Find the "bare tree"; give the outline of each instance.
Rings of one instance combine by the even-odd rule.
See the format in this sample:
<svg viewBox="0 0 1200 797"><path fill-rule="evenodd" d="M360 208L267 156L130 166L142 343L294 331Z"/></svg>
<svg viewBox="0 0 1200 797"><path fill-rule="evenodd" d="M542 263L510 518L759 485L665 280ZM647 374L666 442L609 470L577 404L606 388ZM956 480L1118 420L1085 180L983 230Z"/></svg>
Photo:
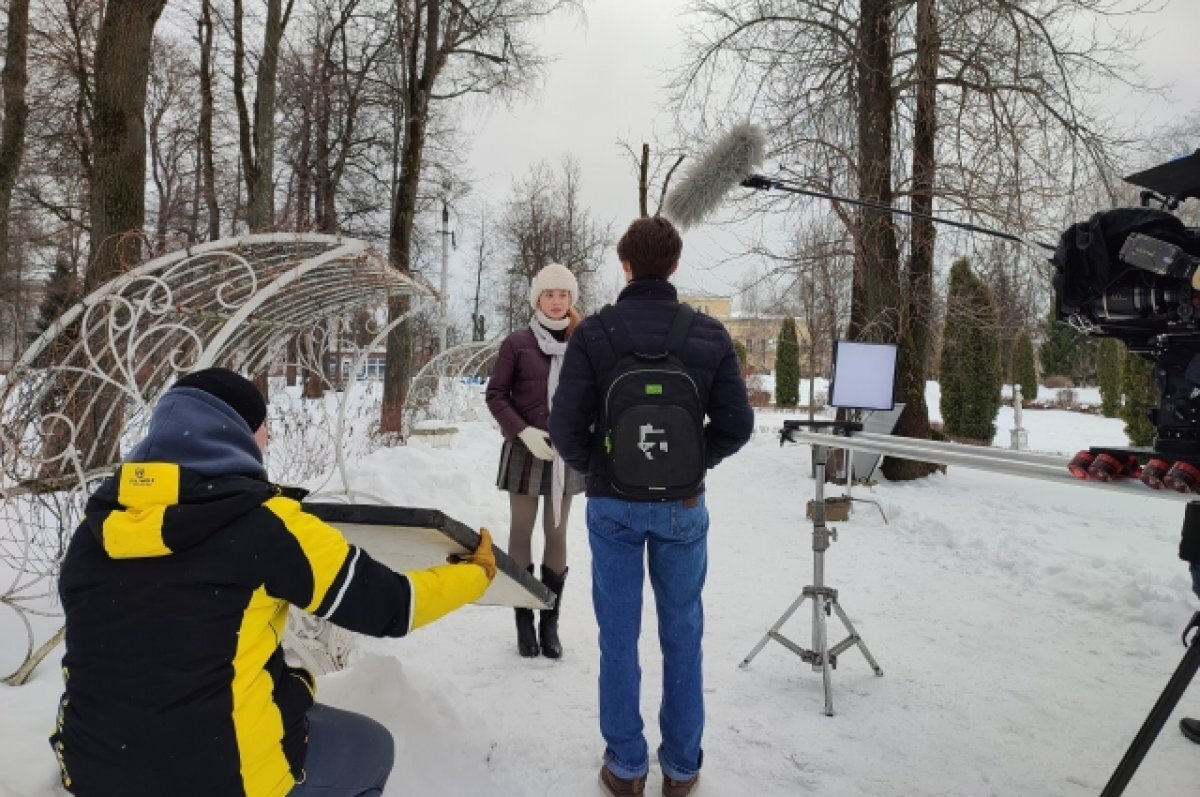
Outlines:
<svg viewBox="0 0 1200 797"><path fill-rule="evenodd" d="M385 139L372 129L385 105L384 98L371 88L385 78L382 61L388 56L394 43L394 16L378 15L361 0L324 0L313 7L306 22L302 43L284 57L280 103L284 116L282 136L288 143L292 173L286 218L294 218L297 226L331 233L342 228L342 220L355 213L354 204L343 197L343 181L349 169L357 168L364 175L376 170L371 161L383 156ZM370 204L375 207L387 196L375 196ZM350 206L344 211L339 210L339 204Z"/></svg>
<svg viewBox="0 0 1200 797"><path fill-rule="evenodd" d="M399 48L399 102L403 111L403 131L397 143L399 165L391 212L388 255L397 269L406 274L412 272L414 226L428 130L433 104L473 94L512 95L538 74L543 62L528 38L531 24L575 3L570 0L398 0L395 4ZM381 426L385 431L400 432L412 356L410 331L401 323L389 337ZM409 310L408 297L399 297L389 307L389 319L403 318Z"/></svg>
<svg viewBox="0 0 1200 797"><path fill-rule="evenodd" d="M496 269L496 249L489 220L490 210L486 205L480 208L478 234L475 244L476 263L475 268L475 285L471 316L471 341L483 341L487 339L486 317L483 313L482 294L484 275L493 273ZM488 284L493 284L490 278Z"/></svg>
<svg viewBox="0 0 1200 797"><path fill-rule="evenodd" d="M194 238L192 206L195 198L190 190L197 185L196 132L200 119L200 111L193 100L196 77L194 66L186 56L181 46L157 38L154 43L146 112L149 120L148 135L151 174L157 199L154 215L155 231L151 244L154 255L166 251L170 233L184 232Z"/></svg>
<svg viewBox="0 0 1200 797"><path fill-rule="evenodd" d="M197 145L200 153L201 189L207 216L206 234L209 241L220 238L220 213L217 195L214 155L213 127L215 112L213 85L214 28L211 0L201 0L201 10L197 22L197 42L199 46L198 86L200 97L200 107Z"/></svg>
<svg viewBox="0 0 1200 797"><path fill-rule="evenodd" d="M247 190L246 221L252 231L266 229L274 225L274 164L277 75L281 42L292 11L294 0L288 0L285 7L282 0L266 0L267 12L263 33L263 46L255 71L255 91L252 116L245 97L246 52L244 38L244 14L242 0L233 0L233 25L234 47L233 82L239 125L239 146L243 173Z"/></svg>
<svg viewBox="0 0 1200 797"><path fill-rule="evenodd" d="M579 166L569 155L564 161L560 175L556 176L547 164L543 163L534 166L526 177L515 184L505 207L500 234L508 251L509 277L514 286L508 295L516 300L505 313L510 329L524 321L529 315L521 292L527 292L537 272L552 262L564 265L574 273L580 284L579 306L586 309L591 303L592 279L602 266L604 253L612 243L612 227L593 221L590 211L581 205Z"/></svg>
<svg viewBox="0 0 1200 797"><path fill-rule="evenodd" d="M8 7L4 66L0 73L0 87L3 91L3 122L0 128L0 286L6 294L11 293L6 282L9 245L9 220L14 186L21 165L25 142L25 134L29 107L26 98L30 0L10 0Z"/></svg>
<svg viewBox="0 0 1200 797"><path fill-rule="evenodd" d="M643 142L638 153L629 142L623 140L618 142L619 150L623 152L629 160L637 177L638 208L639 216L644 218L661 213L662 206L670 187L672 177L684 160L686 156L678 146L674 147ZM654 213L650 212L651 192L653 188L655 195Z"/></svg>
<svg viewBox="0 0 1200 797"><path fill-rule="evenodd" d="M1124 38L1100 39L1101 27L1082 24L1131 11L1113 0L1037 0L1030 2L959 0L838 0L821 4L799 0L705 0L694 4L697 22L691 30L691 59L676 83L676 107L681 115L700 120L700 130L730 116L766 119L777 154L788 162L785 174L809 188L837 193L850 189L858 197L888 205L898 199L917 212L956 210L971 219L1026 230L1038 210L1067 198L1090 177L1106 173L1113 144L1119 142L1088 104L1088 88L1095 77L1132 82ZM857 259L852 331L860 336L901 343L901 398L907 404L900 432L915 436L928 435L923 389L930 349L934 236L927 224L906 221L904 241L888 214L856 212L852 217L835 204L835 210L854 234ZM897 164L912 162L910 178L899 179ZM889 464L889 475L903 477L902 468ZM901 269L901 246L909 253Z"/></svg>

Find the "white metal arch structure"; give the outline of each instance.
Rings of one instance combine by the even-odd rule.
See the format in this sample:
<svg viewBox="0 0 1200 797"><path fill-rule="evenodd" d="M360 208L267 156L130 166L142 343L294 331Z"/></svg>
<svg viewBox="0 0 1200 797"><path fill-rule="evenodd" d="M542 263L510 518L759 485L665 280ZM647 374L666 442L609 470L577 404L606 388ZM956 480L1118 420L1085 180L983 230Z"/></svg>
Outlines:
<svg viewBox="0 0 1200 797"><path fill-rule="evenodd" d="M55 615L53 582L67 539L80 518L87 494L120 458L123 448L142 435L149 408L180 371L219 364L253 375L267 374L286 347L299 353L290 366L318 383L312 390L321 407L348 403L346 385L333 385L326 368L329 351L352 348L339 334L354 316L386 329L371 342L376 345L397 322L385 325L378 320L390 298L401 295L429 296L432 291L390 267L384 257L364 242L338 236L309 234L259 234L202 244L148 261L93 291L34 341L10 372L0 396L0 601L18 614L28 635L25 674L45 651L33 651L35 631L30 617ZM316 423L301 423L271 431L286 452L288 435L310 436ZM326 427L327 450L341 457L343 423L332 433ZM322 395L330 386L343 388L330 403ZM345 418L345 408L323 411L323 416ZM331 456L321 463L326 470L333 464ZM293 444L290 450L305 450L305 444Z"/></svg>
<svg viewBox="0 0 1200 797"><path fill-rule="evenodd" d="M424 421L435 419L451 422L458 420L474 420L469 417L472 408L478 406L471 393L472 385L490 374L491 368L499 348L499 341L468 343L449 348L434 357L417 372L411 384L405 408L405 428L411 430Z"/></svg>

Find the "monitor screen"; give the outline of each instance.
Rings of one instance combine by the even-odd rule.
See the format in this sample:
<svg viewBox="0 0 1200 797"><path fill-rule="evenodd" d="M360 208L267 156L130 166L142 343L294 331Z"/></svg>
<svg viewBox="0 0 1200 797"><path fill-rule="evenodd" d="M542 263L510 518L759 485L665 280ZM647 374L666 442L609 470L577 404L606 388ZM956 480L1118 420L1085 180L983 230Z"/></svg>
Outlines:
<svg viewBox="0 0 1200 797"><path fill-rule="evenodd" d="M834 363L830 389L830 405L838 408L857 409L890 410L894 404L895 377L898 348L896 344L836 341L834 348Z"/></svg>

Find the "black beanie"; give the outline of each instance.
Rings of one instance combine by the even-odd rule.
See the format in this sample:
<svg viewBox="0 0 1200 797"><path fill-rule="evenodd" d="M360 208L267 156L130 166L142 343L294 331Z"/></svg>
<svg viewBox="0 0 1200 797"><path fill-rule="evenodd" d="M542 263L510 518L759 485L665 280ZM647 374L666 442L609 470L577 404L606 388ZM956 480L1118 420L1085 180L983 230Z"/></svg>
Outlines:
<svg viewBox="0 0 1200 797"><path fill-rule="evenodd" d="M252 432L257 431L266 418L266 402L258 389L251 381L231 370L219 367L212 367L185 375L177 381L173 387L189 387L203 391L219 399L233 409L248 425Z"/></svg>

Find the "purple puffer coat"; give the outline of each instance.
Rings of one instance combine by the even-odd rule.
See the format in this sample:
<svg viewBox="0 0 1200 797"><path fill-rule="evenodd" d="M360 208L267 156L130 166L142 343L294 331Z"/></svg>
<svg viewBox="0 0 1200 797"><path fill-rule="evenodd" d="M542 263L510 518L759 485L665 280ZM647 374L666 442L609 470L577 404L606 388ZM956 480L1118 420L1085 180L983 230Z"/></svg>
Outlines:
<svg viewBox="0 0 1200 797"><path fill-rule="evenodd" d="M504 438L511 441L528 426L548 431L549 419L549 407L547 395L551 358L540 350L532 329L525 327L510 334L501 344L486 390L486 401L490 411L499 424Z"/></svg>

